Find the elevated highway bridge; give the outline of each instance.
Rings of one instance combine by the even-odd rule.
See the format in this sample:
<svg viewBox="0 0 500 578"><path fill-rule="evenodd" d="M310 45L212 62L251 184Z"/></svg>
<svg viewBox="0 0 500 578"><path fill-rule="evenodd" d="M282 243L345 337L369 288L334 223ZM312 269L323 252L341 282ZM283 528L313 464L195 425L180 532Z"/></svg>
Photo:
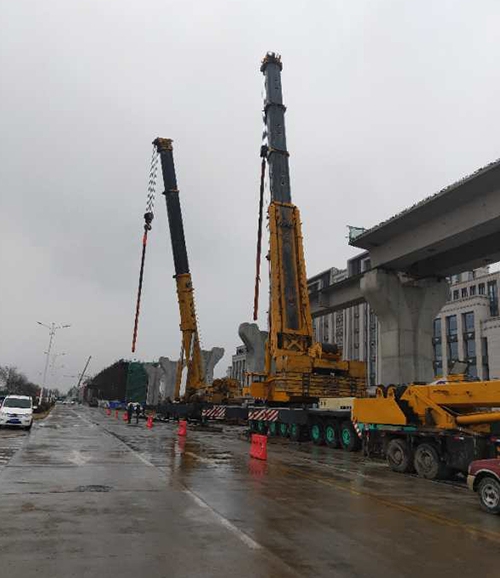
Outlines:
<svg viewBox="0 0 500 578"><path fill-rule="evenodd" d="M315 317L367 301L378 317L381 329L381 350L382 378L385 383L408 383L414 381L429 381L433 378L432 363L432 321L446 301L448 290L446 277L500 260L500 159L416 204L408 209L362 233L350 242L352 246L363 249L369 257L371 267L369 271L350 276L345 280L310 293L311 309Z"/></svg>

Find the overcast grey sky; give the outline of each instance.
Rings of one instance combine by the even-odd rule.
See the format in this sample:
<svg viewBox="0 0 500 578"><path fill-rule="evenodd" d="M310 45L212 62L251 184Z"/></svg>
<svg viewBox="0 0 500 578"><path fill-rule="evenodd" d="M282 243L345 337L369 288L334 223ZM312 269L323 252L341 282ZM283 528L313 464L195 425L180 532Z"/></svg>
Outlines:
<svg viewBox="0 0 500 578"><path fill-rule="evenodd" d="M346 225L371 226L500 156L498 49L499 1L301 0L140 0L3 0L0 4L0 233L1 237L0 364L14 364L40 383L48 334L35 321L73 324L57 334L54 351L68 351L61 374L77 374L88 355L94 355L90 371L94 373L119 358L129 358L142 229L152 140L157 136L172 137L188 247L204 346L225 346L226 356L217 369L222 374L238 341L237 326L251 318L257 217L262 78L258 63L268 49L280 52L284 61L283 80L293 199L302 213L309 276L332 266L341 267L357 251L346 246ZM172 261L164 202L159 196L149 245L137 357L144 360L178 356L180 340ZM73 381L60 379L64 389Z"/></svg>

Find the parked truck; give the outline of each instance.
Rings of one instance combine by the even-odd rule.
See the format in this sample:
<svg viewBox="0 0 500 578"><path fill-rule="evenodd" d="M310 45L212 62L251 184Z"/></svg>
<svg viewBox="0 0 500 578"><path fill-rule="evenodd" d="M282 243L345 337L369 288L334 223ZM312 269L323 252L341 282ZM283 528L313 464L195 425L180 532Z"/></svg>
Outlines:
<svg viewBox="0 0 500 578"><path fill-rule="evenodd" d="M357 399L353 400L352 417L360 431L364 450L367 455L384 455L392 470L403 473L415 472L420 476L430 479L446 479L456 472L467 473L468 466L473 460L497 457L500 450L500 381L465 381L462 374L431 384L413 384L406 386L378 387L375 398Z"/></svg>

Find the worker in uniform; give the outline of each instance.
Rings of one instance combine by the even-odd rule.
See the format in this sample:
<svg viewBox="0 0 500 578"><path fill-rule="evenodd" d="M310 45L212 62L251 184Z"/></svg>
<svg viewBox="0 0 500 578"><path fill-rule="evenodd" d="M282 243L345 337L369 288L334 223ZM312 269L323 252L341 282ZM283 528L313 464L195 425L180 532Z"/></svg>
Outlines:
<svg viewBox="0 0 500 578"><path fill-rule="evenodd" d="M138 402L135 407L135 411L136 423L137 425L139 422L139 418L141 411L141 406Z"/></svg>
<svg viewBox="0 0 500 578"><path fill-rule="evenodd" d="M133 406L132 402L129 402L127 406L127 420L128 424L131 424L131 422L133 411Z"/></svg>

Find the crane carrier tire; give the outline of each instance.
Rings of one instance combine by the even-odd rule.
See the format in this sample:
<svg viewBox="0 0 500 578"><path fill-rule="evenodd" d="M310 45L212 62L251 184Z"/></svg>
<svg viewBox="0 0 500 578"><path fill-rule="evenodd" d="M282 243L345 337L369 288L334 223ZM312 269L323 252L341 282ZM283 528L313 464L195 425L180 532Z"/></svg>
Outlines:
<svg viewBox="0 0 500 578"><path fill-rule="evenodd" d="M360 440L357 434L351 421L345 421L341 424L340 433L340 437L341 445L343 449L349 452L354 452L360 450Z"/></svg>
<svg viewBox="0 0 500 578"><path fill-rule="evenodd" d="M322 423L319 421L315 421L309 425L309 434L310 438L313 442L313 444L318 445L323 445L324 441L324 429Z"/></svg>
<svg viewBox="0 0 500 578"><path fill-rule="evenodd" d="M340 440L339 431L336 422L332 420L327 421L324 427L324 432L325 442L328 447L336 449L341 447Z"/></svg>
<svg viewBox="0 0 500 578"><path fill-rule="evenodd" d="M451 470L442 460L436 447L431 443L422 443L416 448L414 459L414 466L417 473L420 477L433 480L436 479L445 479L449 477Z"/></svg>
<svg viewBox="0 0 500 578"><path fill-rule="evenodd" d="M389 466L393 471L401 473L408 473L413 471L413 466L414 458L413 453L410 449L406 441L398 438L394 438L388 442L386 453L386 459Z"/></svg>

